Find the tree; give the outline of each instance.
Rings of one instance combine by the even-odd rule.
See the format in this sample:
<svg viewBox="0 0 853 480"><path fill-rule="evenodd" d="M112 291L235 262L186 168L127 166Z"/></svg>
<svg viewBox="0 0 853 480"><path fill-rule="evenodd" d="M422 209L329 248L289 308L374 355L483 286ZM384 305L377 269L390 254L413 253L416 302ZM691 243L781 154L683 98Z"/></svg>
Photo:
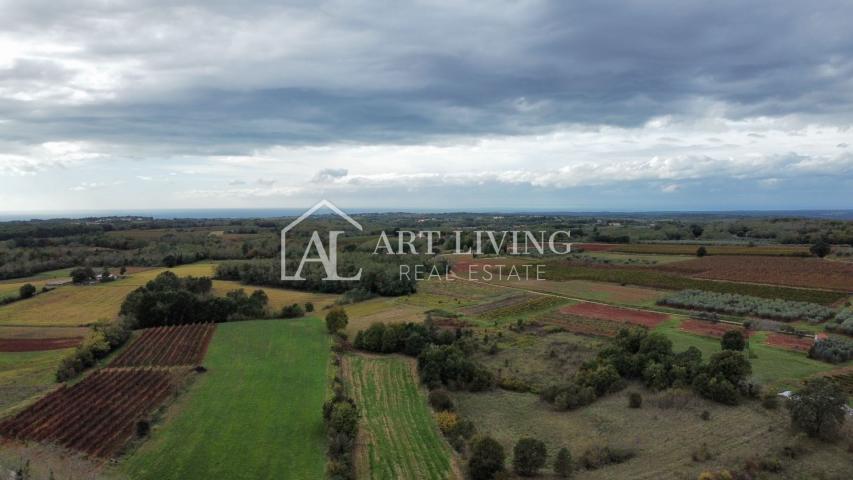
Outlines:
<svg viewBox="0 0 853 480"><path fill-rule="evenodd" d="M738 352L727 350L716 354L711 357L707 368L710 376L713 377L720 375L730 382L731 384L736 386L746 379L752 372L751 365L744 355Z"/></svg>
<svg viewBox="0 0 853 480"><path fill-rule="evenodd" d="M101 282L107 282L112 280L112 275L108 267L104 266L102 271L100 275L101 275Z"/></svg>
<svg viewBox="0 0 853 480"><path fill-rule="evenodd" d="M92 268L87 267L75 268L71 273L71 276L73 283L78 284L85 283L91 280L95 279L96 275Z"/></svg>
<svg viewBox="0 0 853 480"><path fill-rule="evenodd" d="M823 240L819 240L810 247L810 252L814 255L818 257L823 258L831 252L831 247L828 243Z"/></svg>
<svg viewBox="0 0 853 480"><path fill-rule="evenodd" d="M348 317L344 309L340 307L335 307L330 310L326 316L326 325L329 333L335 333L347 326L348 322Z"/></svg>
<svg viewBox="0 0 853 480"><path fill-rule="evenodd" d="M305 314L302 308L299 304L294 303L294 304L284 306L281 314L282 318L296 318L301 317Z"/></svg>
<svg viewBox="0 0 853 480"><path fill-rule="evenodd" d="M19 299L27 299L32 297L36 292L36 287L29 283L28 283L20 287L19 292Z"/></svg>
<svg viewBox="0 0 853 480"><path fill-rule="evenodd" d="M513 467L515 472L522 476L534 476L546 464L547 452L545 444L540 440L529 438L522 438L516 444L513 451Z"/></svg>
<svg viewBox="0 0 853 480"><path fill-rule="evenodd" d="M124 275L126 274L127 270L126 266L123 265L120 269L119 273L123 276Z"/></svg>
<svg viewBox="0 0 853 480"><path fill-rule="evenodd" d="M808 382L805 387L794 395L790 404L790 413L793 426L805 432L810 436L828 440L835 439L843 424L846 416L845 407L847 403L847 396L838 384L830 379L819 377Z"/></svg>
<svg viewBox="0 0 853 480"><path fill-rule="evenodd" d="M472 480L489 480L493 479L496 473L504 471L505 453L503 448L500 443L490 437L486 436L478 439L473 443L471 454L468 463L469 474Z"/></svg>
<svg viewBox="0 0 853 480"><path fill-rule="evenodd" d="M306 302L304 305L304 310L309 313L314 311L315 308L313 303L311 302Z"/></svg>
<svg viewBox="0 0 853 480"><path fill-rule="evenodd" d="M707 251L705 247L704 246L700 246L697 250L696 252L696 256L699 257L703 257L707 255Z"/></svg>
<svg viewBox="0 0 853 480"><path fill-rule="evenodd" d="M746 345L746 341L742 332L738 330L730 330L725 332L721 340L721 346L723 350L738 351L743 351Z"/></svg>
<svg viewBox="0 0 853 480"><path fill-rule="evenodd" d="M695 239L702 235L703 231L704 231L703 227L697 224L693 224L691 225L690 226L690 230Z"/></svg>
<svg viewBox="0 0 853 480"><path fill-rule="evenodd" d="M178 262L177 261L176 257L170 254L163 258L163 259L162 263L168 268L172 268L176 266Z"/></svg>
<svg viewBox="0 0 853 480"><path fill-rule="evenodd" d="M568 449L564 447L558 451L557 455L554 462L554 473L560 478L567 478L571 476L572 470L572 462L571 455Z"/></svg>

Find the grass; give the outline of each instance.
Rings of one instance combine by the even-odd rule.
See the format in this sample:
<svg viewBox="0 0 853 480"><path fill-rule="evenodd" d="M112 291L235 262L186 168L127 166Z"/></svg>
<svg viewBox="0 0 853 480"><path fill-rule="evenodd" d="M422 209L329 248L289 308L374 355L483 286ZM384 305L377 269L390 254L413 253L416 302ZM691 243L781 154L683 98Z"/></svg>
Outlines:
<svg viewBox="0 0 853 480"><path fill-rule="evenodd" d="M565 262L552 261L547 263L545 276L549 280L563 281L568 280L591 280L674 290L693 289L724 293L735 293L766 298L778 298L787 300L811 302L828 305L846 297L846 293L840 292L755 284L689 278L650 270L625 269L612 267L594 267L572 264Z"/></svg>
<svg viewBox="0 0 853 480"><path fill-rule="evenodd" d="M473 421L481 434L491 435L503 445L511 459L512 446L522 437L533 437L546 442L549 460L542 473L551 475L551 463L558 448L567 447L576 460L590 446L604 445L635 450L636 457L624 463L590 471L583 470L576 472L574 478L587 480L608 479L696 479L702 471L740 467L748 455L769 455L778 456L782 446L792 440L787 409L764 410L757 401L734 407L720 405L686 393L686 405L665 409L658 407L655 400L668 393L654 394L637 385L632 385L628 390L607 396L582 409L566 412L557 412L533 394L508 392L500 390L476 394L459 392L453 394L460 415ZM847 443L829 444L806 440L807 453L793 461L782 457L784 472L778 478L847 478L850 468ZM690 454L705 442L716 457L706 462L693 462ZM627 392L632 390L641 391L644 406L640 409L628 409ZM710 420L702 421L699 415L704 411L710 412Z"/></svg>
<svg viewBox="0 0 853 480"><path fill-rule="evenodd" d="M325 439L322 415L322 405L326 396L329 342L321 320L313 316L296 320L272 320L219 324L204 363L209 368L174 407L174 418L154 430L152 438L128 459L122 468L130 477L138 480L248 479L302 479L311 480L323 478L325 465Z"/></svg>
<svg viewBox="0 0 853 480"><path fill-rule="evenodd" d="M380 297L362 302L344 306L349 318L347 327L345 331L350 339L354 339L358 331L366 329L372 324L378 322L389 324L410 322L419 323L425 319L424 311L429 309L421 306L407 304L405 299L387 298Z"/></svg>
<svg viewBox="0 0 853 480"><path fill-rule="evenodd" d="M775 348L764 344L764 337L767 333L759 333L751 337L749 344L754 357L750 359L753 371L753 377L757 382L766 385L768 389L779 390L796 386L803 379L818 373L828 371L837 367L830 364L810 359L802 353ZM701 350L706 361L712 355L721 351L719 340L692 334L678 329L679 320L670 320L657 327L656 331L663 333L672 340L675 351L682 351L692 346Z"/></svg>
<svg viewBox="0 0 853 480"><path fill-rule="evenodd" d="M60 360L73 349L28 352L0 352L0 414L14 406L52 387L55 383L55 376L56 368Z"/></svg>
<svg viewBox="0 0 853 480"><path fill-rule="evenodd" d="M443 479L456 477L449 447L442 438L435 424L426 401L416 382L411 360L398 357L370 358L359 356L349 356L344 360L348 386L362 414L361 438L355 455L359 479L397 479L402 478Z"/></svg>

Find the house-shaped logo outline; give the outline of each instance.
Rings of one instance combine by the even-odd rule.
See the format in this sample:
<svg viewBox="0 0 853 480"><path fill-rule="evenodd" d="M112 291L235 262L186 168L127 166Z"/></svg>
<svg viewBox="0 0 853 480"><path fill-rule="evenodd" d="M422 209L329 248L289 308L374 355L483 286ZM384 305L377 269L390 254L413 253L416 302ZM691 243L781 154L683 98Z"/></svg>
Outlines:
<svg viewBox="0 0 853 480"><path fill-rule="evenodd" d="M331 202L325 199L322 199L306 211L299 217L290 223L281 230L281 270L282 280L295 280L295 278L290 278L285 276L286 268L286 233L298 225L307 218L314 214L318 210L324 207L329 209L334 213L345 220L353 226L359 231L363 231L362 225Z"/></svg>

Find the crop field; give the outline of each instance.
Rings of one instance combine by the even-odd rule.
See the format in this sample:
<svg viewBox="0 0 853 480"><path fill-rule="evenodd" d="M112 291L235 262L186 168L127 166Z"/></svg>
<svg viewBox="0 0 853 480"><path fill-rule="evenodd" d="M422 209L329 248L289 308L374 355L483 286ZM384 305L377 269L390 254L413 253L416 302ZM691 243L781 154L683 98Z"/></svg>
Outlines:
<svg viewBox="0 0 853 480"><path fill-rule="evenodd" d="M577 261L621 265L649 266L656 265L666 265L674 263L689 261L692 258L685 255L642 254L643 253L625 253L609 251L593 251L589 252L573 253L570 258Z"/></svg>
<svg viewBox="0 0 853 480"><path fill-rule="evenodd" d="M665 291L642 287L626 286L610 283L582 280L555 281L547 280L527 280L523 281L504 282L501 284L543 293L550 293L580 299L611 303L642 306L650 306L665 295Z"/></svg>
<svg viewBox="0 0 853 480"><path fill-rule="evenodd" d="M603 265L591 266L578 265L563 261L551 261L546 264L545 279L558 281L575 280L588 280L641 286L673 290L693 289L723 293L732 293L767 298L776 298L793 301L811 302L826 305L832 304L847 297L846 292L839 292L759 284L743 283L691 278L682 275L670 274L652 269L629 267L619 267Z"/></svg>
<svg viewBox="0 0 853 480"><path fill-rule="evenodd" d="M250 285L245 285L235 281L213 280L213 293L217 295L223 296L229 291L240 289L244 289L248 294L255 290L263 290L267 295L269 299L269 307L277 311L281 310L285 305L298 304L303 305L307 302L313 303L318 311L331 304L337 299L337 295L310 292L268 287L262 287Z"/></svg>
<svg viewBox="0 0 853 480"><path fill-rule="evenodd" d="M649 328L653 328L666 320L668 315L659 313L622 308L599 304L587 303L579 303L562 308L560 312L565 314L581 316L593 318L601 320L633 324Z"/></svg>
<svg viewBox="0 0 853 480"><path fill-rule="evenodd" d="M706 321L691 319L682 321L679 328L683 331L694 334L714 338L721 338L726 332L734 330L743 332L747 336L753 333L749 331L746 331L741 327L734 325L722 323L714 323Z"/></svg>
<svg viewBox="0 0 853 480"><path fill-rule="evenodd" d="M212 323L201 324L159 327L142 330L140 335L110 363L109 367L154 366L166 366L197 365L201 363L216 326Z"/></svg>
<svg viewBox="0 0 853 480"><path fill-rule="evenodd" d="M361 416L361 428L356 448L356 466L358 479L398 479L402 478L443 479L459 477L452 460L450 448L443 439L434 421L424 395L419 389L411 360L399 357L369 358L358 356L346 356L344 369L347 385L360 410Z"/></svg>
<svg viewBox="0 0 853 480"><path fill-rule="evenodd" d="M708 255L741 255L764 256L809 256L810 254L807 246L790 246L766 245L760 246L734 245L705 245ZM616 244L612 251L628 253L660 254L669 255L695 255L696 251L701 245L697 244Z"/></svg>
<svg viewBox="0 0 853 480"><path fill-rule="evenodd" d="M125 475L136 480L283 479L321 479L324 474L326 442L321 408L327 393L330 345L322 321L314 317L286 320L263 320L226 323L218 325L205 359L206 373L201 374L165 414L165 422L152 428L152 436L119 467Z"/></svg>
<svg viewBox="0 0 853 480"><path fill-rule="evenodd" d="M551 478L551 463L558 448L567 447L575 460L589 447L607 445L612 447L633 449L638 456L626 462L594 470L580 470L572 477L585 480L626 479L696 479L702 471L722 469L742 465L748 451L760 454L778 451L790 441L791 435L787 427L790 421L786 409L765 410L756 401L734 407L722 405L699 398L690 393L674 408L665 408L662 400L672 392L655 393L643 391L643 408L629 409L625 392L608 395L581 409L565 412L555 411L534 394L498 390L487 394L459 392L453 394L459 415L473 421L480 433L492 436L503 445L510 459L513 445L521 437L532 436L545 442L549 458L548 465L542 471L542 477ZM786 462L782 478L845 478L850 468L846 442L827 444L816 441L806 441L807 453L794 461ZM690 455L704 442L715 452L715 457L705 462L694 462ZM700 420L700 413L709 411L710 421Z"/></svg>
<svg viewBox="0 0 853 480"><path fill-rule="evenodd" d="M807 352L814 343L814 339L811 337L802 337L778 333L769 333L766 340L766 344L770 346L780 348L802 352Z"/></svg>
<svg viewBox="0 0 853 480"><path fill-rule="evenodd" d="M374 323L380 322L388 324L395 323L405 323L409 322L418 323L423 322L426 316L424 307L409 305L403 300L384 298L377 298L366 301L344 306L349 318L346 332L352 340L359 330L364 330Z"/></svg>
<svg viewBox="0 0 853 480"><path fill-rule="evenodd" d="M518 318L522 317L566 303L569 301L559 297L548 295L537 295L527 299L523 302L496 308L480 314L481 317L487 319L496 319L509 317Z"/></svg>
<svg viewBox="0 0 853 480"><path fill-rule="evenodd" d="M460 311L467 315L483 315L493 311L525 303L534 298L534 295L520 292L512 292L501 298L488 302L464 308Z"/></svg>
<svg viewBox="0 0 853 480"><path fill-rule="evenodd" d="M558 326L566 331L577 334L584 335L606 337L614 337L624 325L619 322L604 320L582 316L569 314L562 311L552 311L536 318L537 321L545 324Z"/></svg>
<svg viewBox="0 0 853 480"><path fill-rule="evenodd" d="M778 258L755 256L707 256L683 262L656 267L658 270L688 275L697 278L775 284L802 287L833 289L845 291L853 291L853 264L839 262L816 258Z"/></svg>
<svg viewBox="0 0 853 480"><path fill-rule="evenodd" d="M24 300L0 307L0 324L44 326L79 326L92 324L103 319L113 319L118 315L121 304L125 298L137 286L121 284L122 280L103 284L80 286L67 286Z"/></svg>
<svg viewBox="0 0 853 480"><path fill-rule="evenodd" d="M62 350L53 350L22 352L0 352L0 412L3 412L36 395L46 391L55 386L55 372L60 360L72 350L64 349Z"/></svg>
<svg viewBox="0 0 853 480"><path fill-rule="evenodd" d="M36 296L30 299L20 301L0 307L0 325L67 326L78 326L89 325L104 319L114 319L118 315L121 304L130 292L148 282L167 269L151 269L138 272L127 278L111 282L80 286L68 285ZM211 275L213 271L213 264L191 264L169 269L180 276L192 276Z"/></svg>
<svg viewBox="0 0 853 480"><path fill-rule="evenodd" d="M215 273L216 267L216 263L195 263L191 264L182 265L171 268L157 268L140 270L126 278L111 283L114 285L123 285L142 286L162 273L168 270L181 277L187 276L204 277L213 277Z"/></svg>
<svg viewBox="0 0 853 480"><path fill-rule="evenodd" d="M80 382L70 387L64 385L16 415L0 423L0 433L4 438L57 444L98 457L109 457L117 453L134 434L136 421L142 419L164 400L172 389L171 375L166 371L143 369L121 370L108 369L93 373Z"/></svg>
<svg viewBox="0 0 853 480"><path fill-rule="evenodd" d="M60 337L58 338L28 339L4 339L0 338L0 352L25 352L51 350L73 348L82 343L83 337Z"/></svg>

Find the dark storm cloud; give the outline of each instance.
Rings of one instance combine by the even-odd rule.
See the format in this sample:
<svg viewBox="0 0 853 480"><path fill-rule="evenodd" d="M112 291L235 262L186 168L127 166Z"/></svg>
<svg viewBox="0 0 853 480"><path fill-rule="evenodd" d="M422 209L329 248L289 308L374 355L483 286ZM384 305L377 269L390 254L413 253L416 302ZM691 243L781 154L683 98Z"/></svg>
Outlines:
<svg viewBox="0 0 853 480"><path fill-rule="evenodd" d="M5 2L0 9L0 38L24 47L5 47L12 63L0 63L0 119L5 120L0 139L30 143L52 140L86 140L160 148L172 153L230 154L268 145L288 144L429 142L436 138L538 133L566 124L637 126L656 116L698 117L715 107L727 118L795 115L837 125L850 124L853 37L848 33L853 4L846 2L761 1L757 2L596 2L451 2L411 5L376 2L239 2L90 2Z"/></svg>

